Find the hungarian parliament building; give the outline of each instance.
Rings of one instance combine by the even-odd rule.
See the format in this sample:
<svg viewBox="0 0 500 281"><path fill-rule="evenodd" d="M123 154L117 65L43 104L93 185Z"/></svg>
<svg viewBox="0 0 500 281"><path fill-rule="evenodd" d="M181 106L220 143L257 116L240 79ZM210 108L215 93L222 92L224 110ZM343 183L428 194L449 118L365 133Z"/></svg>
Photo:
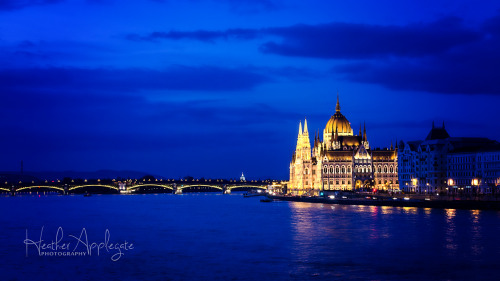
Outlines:
<svg viewBox="0 0 500 281"><path fill-rule="evenodd" d="M312 148L307 124L307 120L299 124L299 129L296 148L290 163L290 179L287 186L288 192L293 195L325 195L337 191L373 190L378 191L400 191L412 193L491 193L500 194L500 143L494 140L478 137L450 137L444 126L438 127L433 124L431 129L425 140L411 141L402 141L383 149L371 149L365 127L355 136L349 121L341 112L338 96L337 98L336 111L327 122L321 139L319 133L315 135Z"/></svg>
<svg viewBox="0 0 500 281"><path fill-rule="evenodd" d="M296 148L290 164L290 179L288 185L288 193L295 195L314 195L327 194L335 191L348 190L373 189L391 191L399 189L398 174L398 162L397 147L382 149L371 150L366 131L366 126L363 126L363 133L360 127L358 136L354 134L349 121L341 112L338 96L337 98L336 111L327 122L323 132L323 139L318 133L314 137L314 144L312 148L306 119L304 123L304 128L300 122Z"/></svg>

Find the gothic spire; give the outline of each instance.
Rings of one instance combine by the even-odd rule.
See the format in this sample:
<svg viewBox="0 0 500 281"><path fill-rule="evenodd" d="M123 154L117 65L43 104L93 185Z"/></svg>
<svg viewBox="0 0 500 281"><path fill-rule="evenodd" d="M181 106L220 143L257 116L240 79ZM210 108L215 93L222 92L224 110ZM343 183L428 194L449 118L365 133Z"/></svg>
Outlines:
<svg viewBox="0 0 500 281"><path fill-rule="evenodd" d="M366 123L364 122L363 136L363 140L366 141L367 141L366 132Z"/></svg>
<svg viewBox="0 0 500 281"><path fill-rule="evenodd" d="M339 98L339 94L337 91L337 96L336 111L338 113L340 113L340 109Z"/></svg>
<svg viewBox="0 0 500 281"><path fill-rule="evenodd" d="M307 119L305 118L304 128L304 132L302 133L307 134L308 134Z"/></svg>
<svg viewBox="0 0 500 281"><path fill-rule="evenodd" d="M299 136L302 135L302 124L300 120L299 125L299 134L298 132Z"/></svg>

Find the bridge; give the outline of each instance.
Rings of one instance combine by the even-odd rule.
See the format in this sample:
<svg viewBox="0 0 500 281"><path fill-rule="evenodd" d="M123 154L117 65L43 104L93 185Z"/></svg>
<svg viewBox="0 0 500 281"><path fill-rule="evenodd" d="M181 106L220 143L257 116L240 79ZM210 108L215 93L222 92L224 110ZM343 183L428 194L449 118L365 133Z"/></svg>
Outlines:
<svg viewBox="0 0 500 281"><path fill-rule="evenodd" d="M64 194L106 193L116 194L120 193L125 194L166 193L182 194L184 192L207 192L218 191L227 194L237 190L247 190L258 189L265 190L273 187L279 185L279 182L270 180L254 181L227 180L219 179L194 179L190 180L158 179L143 179L139 180L135 179L120 180L110 179L79 180L69 179L64 180L19 182L12 183L6 182L0 185L0 192L15 194L18 193L43 192L49 192Z"/></svg>

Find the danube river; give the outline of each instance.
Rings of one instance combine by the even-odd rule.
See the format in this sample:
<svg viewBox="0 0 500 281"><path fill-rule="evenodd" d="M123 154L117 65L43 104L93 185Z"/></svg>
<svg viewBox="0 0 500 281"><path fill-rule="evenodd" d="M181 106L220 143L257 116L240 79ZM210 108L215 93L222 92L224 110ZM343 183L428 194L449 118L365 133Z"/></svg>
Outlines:
<svg viewBox="0 0 500 281"><path fill-rule="evenodd" d="M181 195L154 195L32 196L0 197L0 274L2 280L267 280L500 280L500 212L359 206L343 206L290 202L261 203L259 197L243 198L241 194L193 193Z"/></svg>

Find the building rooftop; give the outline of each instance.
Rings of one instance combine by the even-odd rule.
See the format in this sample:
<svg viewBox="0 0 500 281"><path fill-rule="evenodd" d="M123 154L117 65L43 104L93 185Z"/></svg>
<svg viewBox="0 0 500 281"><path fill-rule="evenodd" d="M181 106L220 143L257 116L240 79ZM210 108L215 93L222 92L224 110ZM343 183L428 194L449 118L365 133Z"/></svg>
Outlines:
<svg viewBox="0 0 500 281"><path fill-rule="evenodd" d="M434 126L434 122L433 122L431 131L430 131L425 140L426 140L446 139L450 137L446 130L445 129L444 123L443 121L443 126L439 128Z"/></svg>

